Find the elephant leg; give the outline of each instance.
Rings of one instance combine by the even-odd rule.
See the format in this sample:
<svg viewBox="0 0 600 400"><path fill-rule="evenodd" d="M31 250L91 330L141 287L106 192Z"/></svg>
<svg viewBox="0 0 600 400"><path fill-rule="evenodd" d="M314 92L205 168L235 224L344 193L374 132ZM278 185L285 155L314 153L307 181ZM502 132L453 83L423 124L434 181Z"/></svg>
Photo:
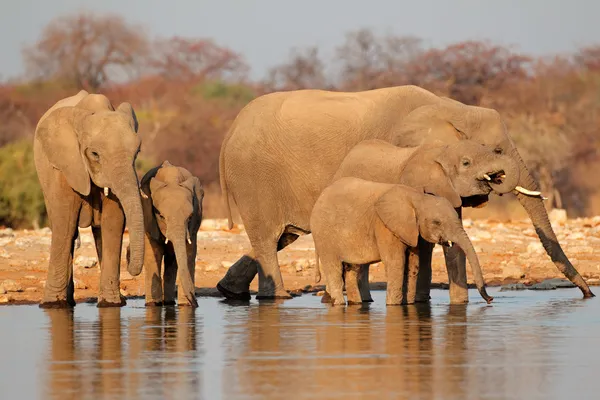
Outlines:
<svg viewBox="0 0 600 400"><path fill-rule="evenodd" d="M362 264L359 270L358 281L358 285L361 297L362 302L373 302L373 300L370 292L369 277L370 264Z"/></svg>
<svg viewBox="0 0 600 400"><path fill-rule="evenodd" d="M416 284L416 292L414 301L417 303L422 303L429 302L430 298L430 293L432 278L432 258L433 250L435 245L426 241L421 237L419 235L418 246L418 270Z"/></svg>
<svg viewBox="0 0 600 400"><path fill-rule="evenodd" d="M98 262L100 270L102 269L102 240L101 229L98 225L98 227L92 226L92 232L94 240L96 252L97 254Z"/></svg>
<svg viewBox="0 0 600 400"><path fill-rule="evenodd" d="M249 286L252 281L258 272L258 262L256 261L254 251L250 251L249 255L244 255L231 266L223 278L217 283L217 288L226 298L246 301L250 299Z"/></svg>
<svg viewBox="0 0 600 400"><path fill-rule="evenodd" d="M398 244L398 241L392 233L387 230L376 231L376 237L381 259L385 266L386 272L387 287L386 294L386 305L401 305L404 300L403 288L406 265L406 246Z"/></svg>
<svg viewBox="0 0 600 400"><path fill-rule="evenodd" d="M166 248L164 256L164 268L163 291L163 305L175 305L176 293L176 283L177 273L178 267L175 254L172 248Z"/></svg>
<svg viewBox="0 0 600 400"><path fill-rule="evenodd" d="M259 290L256 299L272 299L276 298L287 299L293 297L285 290L281 273L279 266L277 254L277 241L260 243L258 246L253 246L259 266L258 270L259 282Z"/></svg>
<svg viewBox="0 0 600 400"><path fill-rule="evenodd" d="M112 192L108 197L104 197L102 204L101 223L101 229L102 261L100 277L100 292L98 298L98 307L120 307L126 304L125 298L120 295L120 266L123 234L125 225L125 216L121 206Z"/></svg>
<svg viewBox="0 0 600 400"><path fill-rule="evenodd" d="M361 265L353 264L344 264L344 282L346 291L347 301L348 305L353 305L362 304L362 300L360 291L359 286L359 278L361 270Z"/></svg>
<svg viewBox="0 0 600 400"><path fill-rule="evenodd" d="M444 255L448 274L450 303L453 304L461 304L468 303L468 293L466 267L466 257L464 251L457 246L454 246L450 248L444 246ZM462 211L460 208L456 210L462 222Z"/></svg>
<svg viewBox="0 0 600 400"><path fill-rule="evenodd" d="M406 304L414 304L415 302L417 287L417 282L419 271L419 247L409 248L408 251L407 268L406 275L407 273L406 296Z"/></svg>
<svg viewBox="0 0 600 400"><path fill-rule="evenodd" d="M145 287L145 304L147 307L152 306L158 306L162 305L163 299L163 284L161 276L161 266L163 259L163 246L145 235L144 275Z"/></svg>
<svg viewBox="0 0 600 400"><path fill-rule="evenodd" d="M329 303L333 305L345 305L346 303L343 293L344 279L344 274L349 271L344 271L344 267L336 257L322 256L320 254L320 259L323 273L325 277L325 281L327 293L330 297ZM345 279L348 279L347 275Z"/></svg>
<svg viewBox="0 0 600 400"><path fill-rule="evenodd" d="M46 283L42 300L39 308L63 308L75 306L74 295L73 266L73 258L75 238L78 225L78 220L82 199L68 186L68 190L49 196L52 200L46 203L50 220L54 220L52 232L50 256ZM65 181L62 186L67 186Z"/></svg>

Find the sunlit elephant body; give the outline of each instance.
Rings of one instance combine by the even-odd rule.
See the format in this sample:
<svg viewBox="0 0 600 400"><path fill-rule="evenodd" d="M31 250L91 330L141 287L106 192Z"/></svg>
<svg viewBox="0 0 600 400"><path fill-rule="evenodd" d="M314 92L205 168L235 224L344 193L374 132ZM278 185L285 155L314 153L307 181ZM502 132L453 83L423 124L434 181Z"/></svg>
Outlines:
<svg viewBox="0 0 600 400"><path fill-rule="evenodd" d="M309 220L313 205L324 188L329 184L346 154L359 142L369 139L380 139L401 147L412 147L431 142L451 143L463 139L471 139L501 154L506 154L520 165L519 187L537 191L537 185L529 173L506 130L505 125L496 110L470 106L446 98L442 98L414 85L350 93L310 90L271 93L255 99L240 112L223 142L220 157L220 178L224 197L228 202L230 195L237 206L252 246L252 252L236 262L217 286L227 297L249 298L249 284L259 270L259 297L290 297L285 290L278 265L277 252L292 242L300 235L310 233ZM518 197L530 216L545 248L557 266L568 278L579 286L586 297L593 296L588 286L566 257L554 234L541 198L529 197L519 192ZM468 301L464 253L457 249L451 249L445 253L447 262L453 263L450 284L451 302L458 303Z"/></svg>
<svg viewBox="0 0 600 400"><path fill-rule="evenodd" d="M134 111L129 103L123 103L115 110L106 96L90 94L82 90L76 95L59 101L42 116L36 128L34 142L34 156L37 173L43 192L52 232L51 250L46 285L40 307L66 307L75 305L72 264L74 241L78 235L77 227L92 227L101 270L98 306L121 306L126 303L119 290L119 276L122 241L126 216L132 252L128 270L133 276L141 274L144 255L144 230L142 206L134 163L141 144L137 131L138 126Z"/></svg>
<svg viewBox="0 0 600 400"><path fill-rule="evenodd" d="M483 277L477 256L452 204L446 199L403 185L374 182L352 177L344 177L334 182L324 190L314 206L310 221L315 245L326 280L326 287L333 305L346 305L343 295L343 262L360 269L374 262L383 261L386 269L387 282L386 305L398 305L403 303L406 249L417 247L419 237L430 243L453 247L453 242L466 252L473 271L474 279L482 297L489 303L493 300L486 292ZM362 303L356 273L346 275L346 288L349 303ZM408 274L417 275L409 269Z"/></svg>
<svg viewBox="0 0 600 400"><path fill-rule="evenodd" d="M144 266L146 306L175 304L175 287L178 280L179 286L177 291L179 305L190 305L197 308L194 282L197 247L197 235L202 219L202 206L204 191L201 182L186 169L172 165L167 161L150 170L143 177L141 183L146 233L146 245ZM164 258L164 282L160 272Z"/></svg>

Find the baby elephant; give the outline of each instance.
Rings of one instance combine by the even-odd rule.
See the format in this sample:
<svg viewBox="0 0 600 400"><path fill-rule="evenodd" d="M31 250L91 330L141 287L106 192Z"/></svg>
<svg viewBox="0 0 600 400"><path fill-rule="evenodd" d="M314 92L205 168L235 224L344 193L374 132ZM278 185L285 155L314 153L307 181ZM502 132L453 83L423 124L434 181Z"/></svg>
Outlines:
<svg viewBox="0 0 600 400"><path fill-rule="evenodd" d="M152 169L145 174L141 182L141 191L146 233L145 238L146 243L144 264L145 276L145 290L146 306L171 305L175 304L175 292L176 278L178 285L177 296L179 305L198 306L195 294L194 278L195 274L195 261L197 250L197 235L202 219L202 205L204 193L201 181L184 168L173 166L167 161ZM164 257L164 285L161 277L161 265Z"/></svg>
<svg viewBox="0 0 600 400"><path fill-rule="evenodd" d="M487 294L478 258L453 206L444 198L427 194L420 190L401 185L374 182L352 177L338 179L321 193L312 211L310 224L316 250L321 262L321 267L326 279L326 287L334 305L346 305L343 293L343 263L353 266L367 265L381 261L385 264L387 279L386 305L402 304L406 249L416 247L419 234L428 242L451 246L455 243L466 253L479 293L489 303L494 299ZM345 281L350 303L362 303L357 283ZM409 275L416 275L415 271L408 270ZM410 268L418 268L417 264Z"/></svg>

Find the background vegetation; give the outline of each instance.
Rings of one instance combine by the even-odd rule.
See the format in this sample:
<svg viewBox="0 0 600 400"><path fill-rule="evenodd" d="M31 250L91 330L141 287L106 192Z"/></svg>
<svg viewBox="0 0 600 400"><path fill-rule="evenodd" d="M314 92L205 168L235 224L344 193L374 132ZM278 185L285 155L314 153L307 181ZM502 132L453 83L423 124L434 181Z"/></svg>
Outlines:
<svg viewBox="0 0 600 400"><path fill-rule="evenodd" d="M496 108L502 113L512 136L549 197L548 206L566 208L571 216L600 214L599 177L591 172L600 167L598 148L600 137L600 45L579 49L571 54L538 58L486 41L460 42L441 48L425 48L419 38L379 35L369 30L351 31L337 48L333 58L324 60L317 48L291 49L289 59L273 67L262 81L248 80L249 67L241 55L206 38L152 38L149 34L118 16L82 13L63 17L50 22L36 42L23 49L26 72L21 80L0 84L0 224L16 227L43 226L46 222L43 200L33 165L31 141L38 118L57 100L74 94L80 89L106 94L114 104L126 100L133 104L139 119L143 146L138 165L140 174L163 160L184 166L201 178L206 188L206 215L213 217L224 217L219 194L218 175L218 155L223 136L240 109L255 97L271 91L316 88L355 91L397 85L414 84L468 104Z"/></svg>

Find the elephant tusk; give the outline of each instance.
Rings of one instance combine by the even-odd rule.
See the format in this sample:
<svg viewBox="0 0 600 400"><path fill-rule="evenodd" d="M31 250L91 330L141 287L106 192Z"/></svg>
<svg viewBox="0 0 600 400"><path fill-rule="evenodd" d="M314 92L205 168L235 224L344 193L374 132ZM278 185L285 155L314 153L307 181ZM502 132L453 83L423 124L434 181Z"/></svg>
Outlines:
<svg viewBox="0 0 600 400"><path fill-rule="evenodd" d="M500 176L501 180L502 179L506 178L506 176L507 175L503 174L501 175Z"/></svg>
<svg viewBox="0 0 600 400"><path fill-rule="evenodd" d="M448 246L451 247L453 247L453 242L449 240L448 242Z"/></svg>
<svg viewBox="0 0 600 400"><path fill-rule="evenodd" d="M486 180L491 181L491 177L487 174L484 174L483 176Z"/></svg>
<svg viewBox="0 0 600 400"><path fill-rule="evenodd" d="M192 242L190 238L188 236L187 240L188 244L192 244Z"/></svg>
<svg viewBox="0 0 600 400"><path fill-rule="evenodd" d="M545 200L548 198L544 197L540 191L534 191L526 189L520 186L516 186L515 189L516 191L529 196L540 197Z"/></svg>
<svg viewBox="0 0 600 400"><path fill-rule="evenodd" d="M168 244L169 240L167 237L165 240L165 244Z"/></svg>
<svg viewBox="0 0 600 400"><path fill-rule="evenodd" d="M148 199L148 195L145 194L143 190L140 190L140 192L141 196L145 199Z"/></svg>
<svg viewBox="0 0 600 400"><path fill-rule="evenodd" d="M104 196L107 197L109 196L110 189L108 187L104 187Z"/></svg>

